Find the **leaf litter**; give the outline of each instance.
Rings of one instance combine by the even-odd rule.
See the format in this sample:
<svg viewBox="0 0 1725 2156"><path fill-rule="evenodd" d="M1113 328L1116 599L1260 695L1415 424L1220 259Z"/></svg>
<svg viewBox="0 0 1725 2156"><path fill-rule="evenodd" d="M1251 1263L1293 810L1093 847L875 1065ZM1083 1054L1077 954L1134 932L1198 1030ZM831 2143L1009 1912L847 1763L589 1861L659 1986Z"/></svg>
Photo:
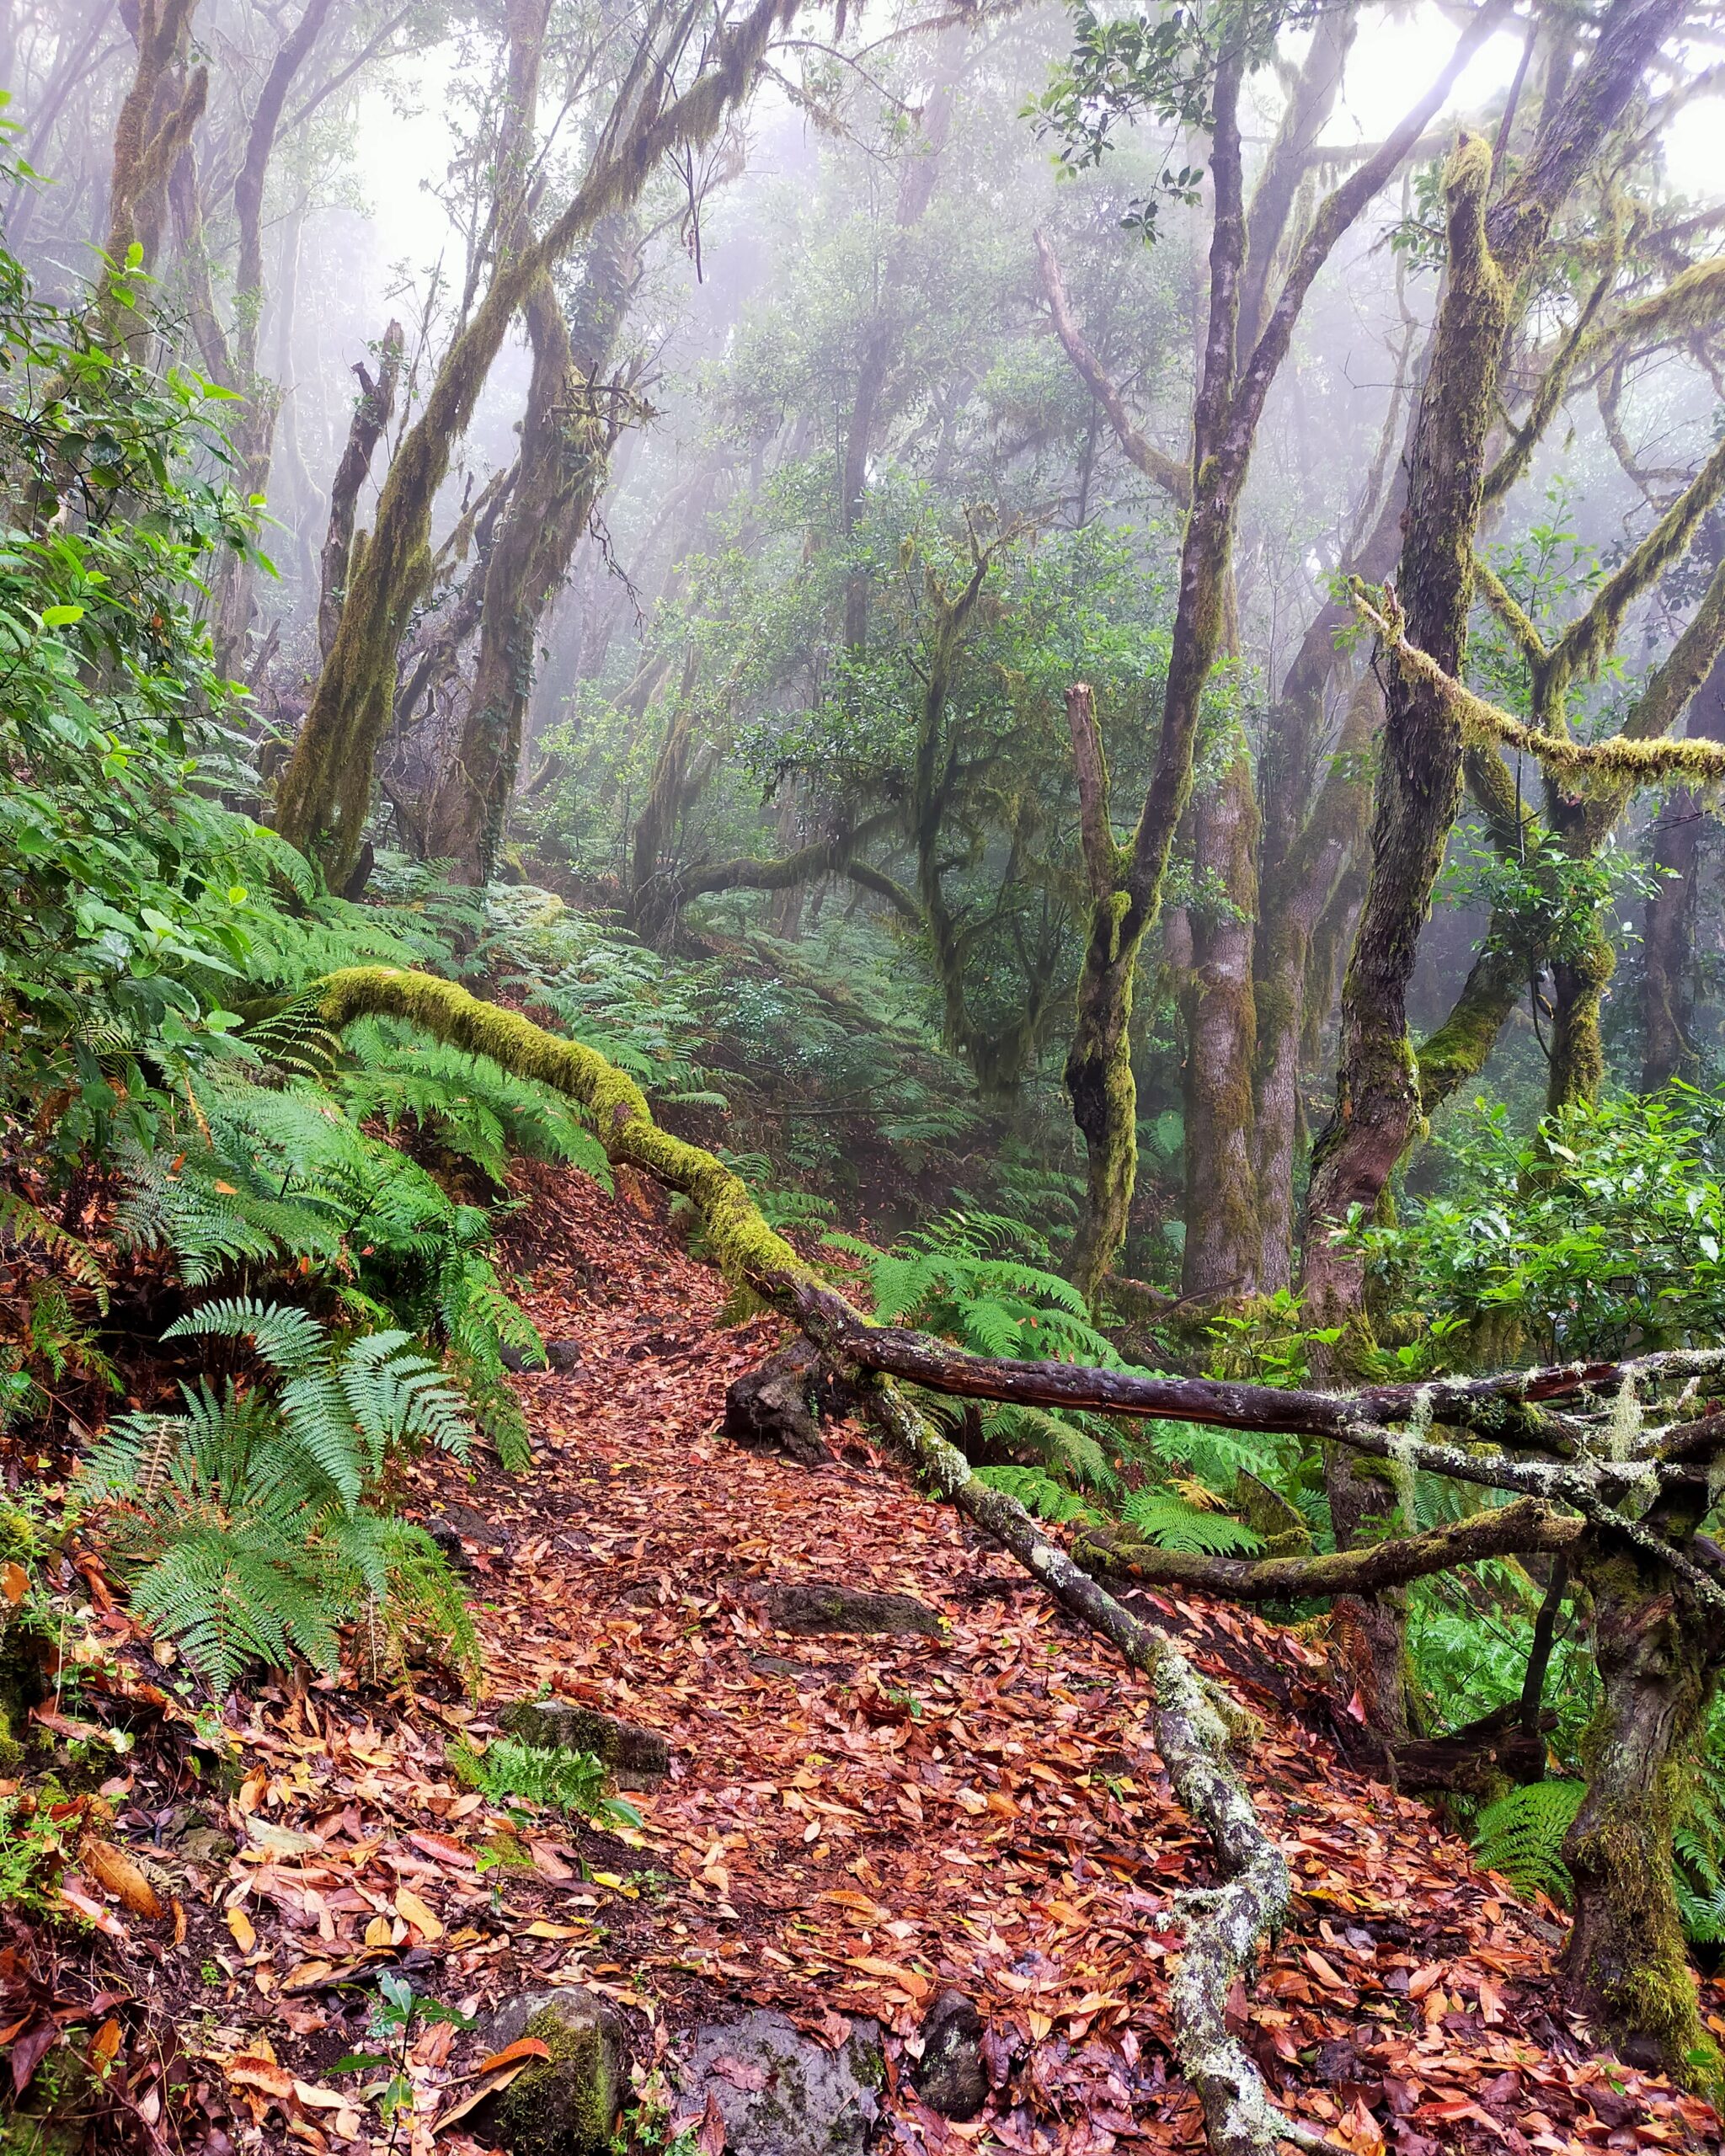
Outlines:
<svg viewBox="0 0 1725 2156"><path fill-rule="evenodd" d="M771 2006L835 2048L865 2016L885 2031L887 2133L906 2150L1201 2149L1201 2119L1170 2053L1167 1964L1181 1949L1176 1895L1210 1881L1209 1849L1173 1801L1131 1673L952 1512L926 1497L853 1427L834 1433L840 1458L816 1471L742 1451L719 1433L725 1386L779 1343L776 1319L721 1330L722 1283L678 1246L657 1202L631 1188L616 1200L572 1171L525 1168L505 1240L542 1335L578 1344L569 1369L515 1379L536 1447L533 1469L516 1479L434 1458L403 1470L403 1509L494 1530L464 1544L488 1675L483 1701L422 1678L411 1693L360 1694L348 1678L261 1690L231 1726L239 1771L226 1809L232 1855L206 1846L133 1877L163 1826L135 1772L116 1780L110 1854L68 1884L104 1917L132 1985L159 1984L227 2092L229 2146L473 2153L463 2124L477 2095L531 2063L520 2045L495 2056L469 2022L522 1988L580 1983L623 2009L643 2066L661 2063L679 2030ZM1289 1928L1230 2014L1283 2108L1359 2154L1718 2148L1715 2112L1658 2078L1595 2056L1550 1981L1562 1913L1518 1901L1427 1808L1357 1773L1281 1702L1322 1693L1326 1661L1314 1641L1229 1607L1150 1597L1202 1668L1241 1690L1264 1724L1247 1768L1251 1796L1289 1856L1295 1887ZM451 1754L496 1734L495 1708L536 1694L564 1699L658 1731L671 1747L670 1779L629 1796L642 1825L611 1831L542 1813L526 1828L456 1773ZM919 1598L943 1619L941 1636L788 1636L770 1629L759 1588L810 1579ZM976 2120L948 2122L917 2102L913 2086L922 2015L948 1988L975 2003L993 2095ZM393 2092L343 2072L386 1972L462 2012L408 2031ZM1725 2037L1725 2001L1708 1986L1703 2012ZM174 1935L147 1912L172 1894Z"/></svg>

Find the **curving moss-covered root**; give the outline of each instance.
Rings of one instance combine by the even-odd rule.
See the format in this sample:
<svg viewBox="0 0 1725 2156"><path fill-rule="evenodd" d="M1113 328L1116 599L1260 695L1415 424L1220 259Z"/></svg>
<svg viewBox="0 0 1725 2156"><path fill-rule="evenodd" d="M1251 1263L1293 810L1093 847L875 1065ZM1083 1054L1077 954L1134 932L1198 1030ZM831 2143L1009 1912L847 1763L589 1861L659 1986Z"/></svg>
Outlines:
<svg viewBox="0 0 1725 2156"><path fill-rule="evenodd" d="M1151 1683L1158 1748L1183 1803L1210 1837L1226 1884L1188 1899L1188 1945L1172 1987L1180 2063L1202 2102L1213 2156L1268 2156L1279 2143L1341 2155L1320 2133L1276 2113L1252 2061L1226 2027L1226 2000L1264 1936L1279 1926L1291 1892L1285 1860L1263 1829L1227 1758L1230 1742L1250 1733L1250 1717L1198 1677L1171 1638L1135 1618L1042 1534L1021 1504L977 1481L963 1454L935 1432L888 1380L878 1380L869 1396L879 1420L947 1500L998 1540L1071 1612L1108 1639ZM319 1016L336 1032L363 1015L391 1015L563 1092L594 1113L601 1142L612 1161L637 1166L695 1201L725 1274L767 1298L815 1337L841 1315L847 1329L867 1325L763 1220L742 1182L712 1155L657 1129L640 1088L601 1055L435 977L390 968L354 968L329 975L319 985ZM507 2095L526 2107L542 2088L550 2064L524 2073ZM512 2146L550 2153L569 2144L515 2139ZM532 2134L539 2126L511 2111L511 2129ZM797 1289L818 1291L799 1301Z"/></svg>
<svg viewBox="0 0 1725 2156"><path fill-rule="evenodd" d="M388 1015L419 1026L448 1044L489 1057L515 1075L536 1080L576 1101L594 1116L598 1137L612 1162L634 1166L691 1198L701 1210L707 1237L728 1280L756 1289L780 1278L820 1285L820 1277L764 1221L742 1180L713 1155L658 1128L639 1086L596 1051L548 1033L520 1015L474 996L456 984L418 972L377 967L342 969L318 984L318 1012L324 1023L337 1032L364 1015Z"/></svg>
<svg viewBox="0 0 1725 2156"><path fill-rule="evenodd" d="M878 1380L868 1397L872 1412L891 1438L925 1472L940 1494L1014 1555L1066 1609L1108 1639L1150 1684L1157 1748L1183 1806L1210 1837L1225 1883L1183 1897L1187 1946L1170 1983L1177 2049L1183 2072L1201 2100L1212 2156L1266 2156L1282 2143L1311 2150L1334 2149L1321 2133L1276 2111L1257 2068L1226 2026L1226 2005L1234 1983L1250 1969L1260 1942L1279 1929L1290 1897L1290 1878L1282 1851L1265 1832L1229 1760L1230 1744L1252 1733L1250 1721L1226 1696L1204 1684L1170 1637L1130 1613L1044 1534L1017 1501L978 1481L964 1454L932 1429L889 1380Z"/></svg>

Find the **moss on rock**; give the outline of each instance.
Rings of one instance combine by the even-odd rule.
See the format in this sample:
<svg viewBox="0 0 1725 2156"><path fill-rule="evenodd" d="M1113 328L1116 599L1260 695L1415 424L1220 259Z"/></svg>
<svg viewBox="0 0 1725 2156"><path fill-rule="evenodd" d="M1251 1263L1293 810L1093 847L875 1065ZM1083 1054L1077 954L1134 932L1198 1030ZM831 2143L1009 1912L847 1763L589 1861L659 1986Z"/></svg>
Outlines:
<svg viewBox="0 0 1725 2156"><path fill-rule="evenodd" d="M608 2003L580 1988L571 1987L524 1994L505 2007L487 2028L487 2041L499 2050L525 2037L544 2042L551 2056L534 2063L485 2108L486 2130L516 2156L606 2156L628 2084L621 2020Z"/></svg>

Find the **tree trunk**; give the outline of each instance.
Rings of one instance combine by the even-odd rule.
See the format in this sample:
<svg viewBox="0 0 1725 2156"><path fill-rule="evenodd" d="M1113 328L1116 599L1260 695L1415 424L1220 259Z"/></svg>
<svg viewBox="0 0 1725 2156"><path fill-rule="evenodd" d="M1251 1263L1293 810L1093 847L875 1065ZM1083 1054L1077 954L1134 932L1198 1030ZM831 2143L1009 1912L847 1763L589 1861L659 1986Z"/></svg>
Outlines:
<svg viewBox="0 0 1725 2156"><path fill-rule="evenodd" d="M342 616L355 549L355 531L359 495L371 469L371 459L392 416L403 346L402 324L392 319L385 333L378 375L375 382L362 361L352 368L360 385L346 442L331 486L328 526L320 557L318 622L320 655L328 661Z"/></svg>
<svg viewBox="0 0 1725 2156"><path fill-rule="evenodd" d="M1642 1091L1652 1093L1677 1077L1693 1081L1700 1063L1694 1033L1694 914L1704 809L1700 796L1685 789L1674 789L1660 803L1652 862L1661 879L1645 906L1643 937L1643 1054ZM1691 738L1725 739L1725 657L1717 661L1691 706L1686 730Z"/></svg>
<svg viewBox="0 0 1725 2156"><path fill-rule="evenodd" d="M1363 1269L1357 1253L1335 1239L1356 1208L1371 1213L1407 1144L1420 1107L1417 1069L1407 1033L1406 995L1434 889L1461 796L1462 742L1460 723L1439 696L1398 676L1391 679L1372 833L1371 878L1343 989L1341 1051L1335 1109L1315 1149L1303 1254L1307 1320L1321 1327L1364 1324ZM1455 675L1461 668L1473 585L1472 560L1500 351L1508 320L1512 286L1491 253L1485 220L1492 161L1486 144L1474 137L1459 147L1445 176L1449 209L1449 276L1414 436L1400 590L1411 639Z"/></svg>
<svg viewBox="0 0 1725 2156"><path fill-rule="evenodd" d="M451 862L458 880L475 884L488 882L494 871L519 762L523 725L532 686L539 626L547 607L561 584L604 482L609 453L627 408L599 378L614 357L635 272L633 219L620 215L604 220L594 232L579 301L567 322L547 277L529 299L526 311L533 362L515 488L485 571L478 643L458 747L438 776L424 819L427 853Z"/></svg>
<svg viewBox="0 0 1725 2156"><path fill-rule="evenodd" d="M1253 1083L1255 1158L1258 1227L1258 1289L1268 1294L1292 1284L1295 1220L1295 1172L1300 1123L1300 1076L1307 1025L1306 990L1317 931L1345 868L1363 842L1370 799L1368 760L1383 707L1375 678L1368 671L1354 685L1327 774L1297 835L1266 881L1257 944L1254 1006L1258 1026L1258 1056Z"/></svg>
<svg viewBox="0 0 1725 2156"><path fill-rule="evenodd" d="M1597 921L1580 951L1552 964L1554 1004L1547 1092L1547 1113L1555 1113L1569 1106L1595 1106L1602 1095L1605 1079L1605 1059L1601 1025L1603 1001L1615 969L1615 952Z"/></svg>
<svg viewBox="0 0 1725 2156"><path fill-rule="evenodd" d="M702 68L681 95L673 95L670 67L655 64L654 37L667 28L657 10L642 32L637 66L626 69L628 106L620 105L601 152L564 211L542 237L499 265L479 304L445 357L420 414L393 459L370 539L353 571L334 643L320 674L296 749L278 792L275 824L284 836L318 861L333 886L344 883L359 857L371 800L377 752L390 723L399 644L430 572L430 528L435 499L512 321L548 272L606 215L630 209L666 155L706 143L751 85L759 63L791 0L754 0L748 12L712 35Z"/></svg>
<svg viewBox="0 0 1725 2156"><path fill-rule="evenodd" d="M1258 1201L1252 1146L1252 1068L1258 1043L1253 985L1254 930L1258 913L1256 850L1259 823L1250 763L1243 744L1210 790L1194 807L1194 967L1187 1002L1185 1092L1186 1233L1183 1276L1184 1298L1204 1301L1250 1295L1256 1291L1259 1239Z"/></svg>
<svg viewBox="0 0 1725 2156"><path fill-rule="evenodd" d="M1590 1539L1579 1553L1578 1576L1592 1594L1594 1645L1603 1697L1585 1748L1589 1790L1565 1842L1564 1857L1574 1883L1574 1923L1562 1959L1562 1975L1570 2002L1631 2062L1694 2080L1693 2055L1705 2045L1672 1880L1672 1831L1680 1805L1685 1770L1701 1737L1718 1673L1717 1619L1684 1604L1666 1568L1638 1550Z"/></svg>

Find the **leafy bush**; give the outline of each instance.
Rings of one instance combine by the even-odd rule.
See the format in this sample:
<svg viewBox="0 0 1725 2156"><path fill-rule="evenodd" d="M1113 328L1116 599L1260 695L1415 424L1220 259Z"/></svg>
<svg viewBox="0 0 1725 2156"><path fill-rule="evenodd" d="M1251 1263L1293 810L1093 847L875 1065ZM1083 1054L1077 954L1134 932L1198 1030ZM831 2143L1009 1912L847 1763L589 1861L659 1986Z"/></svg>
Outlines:
<svg viewBox="0 0 1725 2156"><path fill-rule="evenodd" d="M341 1347L304 1310L246 1300L210 1305L177 1323L167 1337L248 1341L270 1378L251 1390L184 1387L181 1414L132 1413L115 1419L93 1447L83 1467L88 1504L101 1510L115 1563L130 1582L132 1609L160 1634L178 1641L191 1667L218 1689L231 1686L250 1661L281 1668L296 1654L326 1672L339 1666L340 1626L360 1625L362 1654L377 1672L398 1661L409 1635L428 1635L465 1667L476 1661L476 1638L455 1579L427 1534L364 1502L392 1449L422 1441L461 1454L469 1434L462 1402L441 1373L399 1331L366 1335Z"/></svg>
<svg viewBox="0 0 1725 2156"><path fill-rule="evenodd" d="M1609 1356L1718 1338L1725 1330L1725 1102L1678 1084L1652 1097L1610 1097L1596 1107L1574 1107L1518 1136L1506 1108L1481 1102L1444 1142L1451 1171L1444 1195L1408 1199L1401 1226L1365 1230L1362 1237L1384 1299L1456 1326L1486 1320L1489 1360Z"/></svg>

